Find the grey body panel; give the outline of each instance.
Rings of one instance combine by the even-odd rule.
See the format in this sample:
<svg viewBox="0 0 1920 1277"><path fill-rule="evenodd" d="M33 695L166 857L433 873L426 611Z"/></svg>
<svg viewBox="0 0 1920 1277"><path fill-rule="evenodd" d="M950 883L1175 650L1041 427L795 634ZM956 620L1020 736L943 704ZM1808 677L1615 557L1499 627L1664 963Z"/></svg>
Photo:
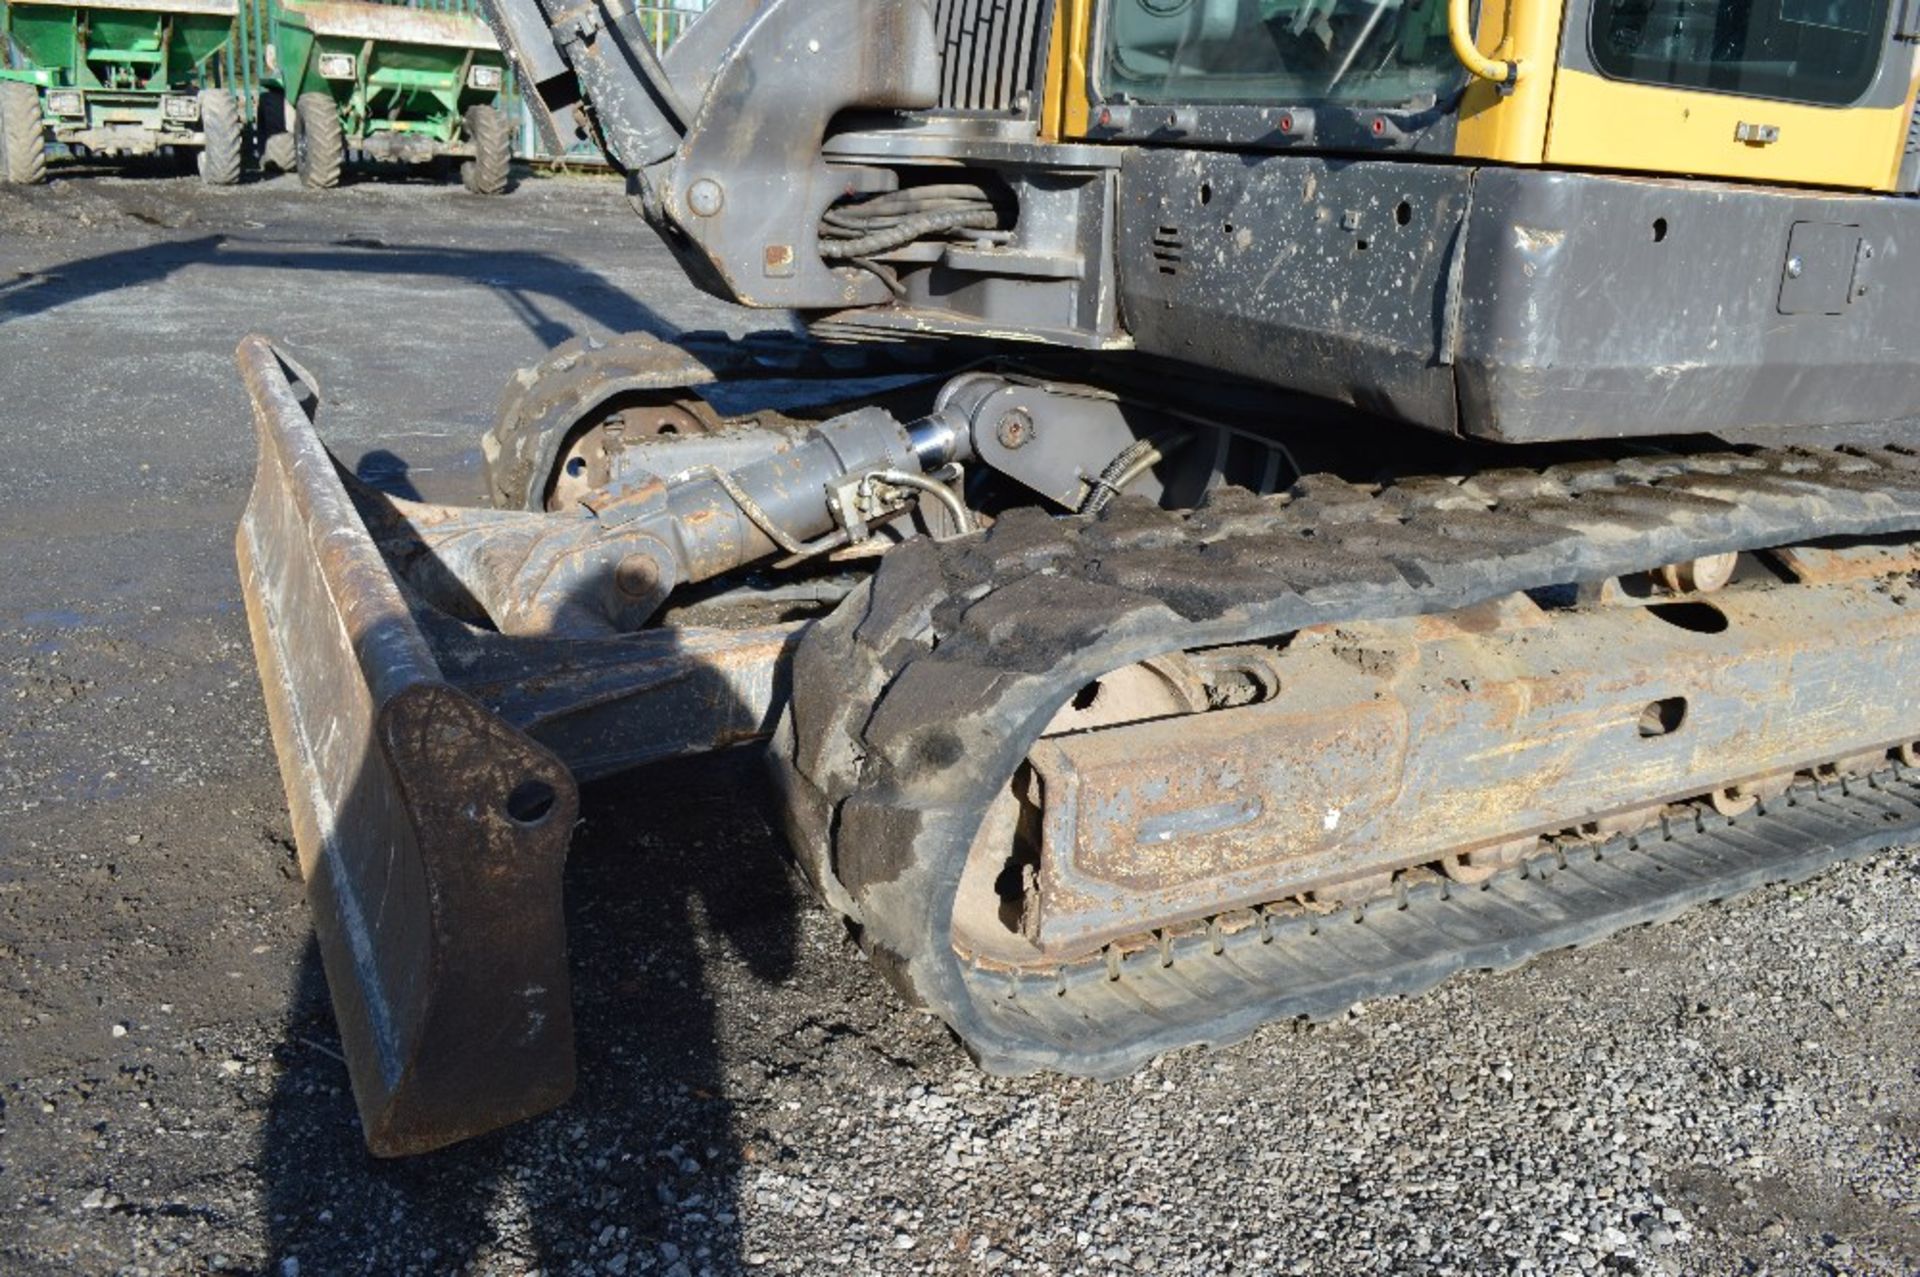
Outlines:
<svg viewBox="0 0 1920 1277"><path fill-rule="evenodd" d="M1465 245L1455 371L1466 432L1495 439L1530 440L1837 425L1908 417L1920 404L1920 250L1920 202L1892 197L1839 195L1694 182L1491 168L1479 172Z"/></svg>
<svg viewBox="0 0 1920 1277"><path fill-rule="evenodd" d="M1449 432L1455 425L1453 377L1443 363L1449 266L1470 199L1473 169L1380 159L1357 163L1319 156L1251 155L1145 148L1131 151L1121 169L1117 252L1123 321L1139 349L1347 403L1394 418Z"/></svg>
<svg viewBox="0 0 1920 1277"><path fill-rule="evenodd" d="M1323 397L1411 423L1493 439L1527 441L1836 425L1911 417L1920 395L1920 252L1900 252L1920 235L1920 201L1542 170L1137 149L1121 167L1117 252L1123 321L1139 349Z"/></svg>
<svg viewBox="0 0 1920 1277"><path fill-rule="evenodd" d="M672 171L658 186L669 244L681 240L695 248L722 295L752 306L808 309L877 304L888 299L888 289L872 273L824 261L818 250L818 221L829 205L850 193L890 189L892 174L827 165L820 153L833 118L850 109L916 110L937 104L940 72L932 14L920 0L844 0L836 16L859 40L822 39L818 7L804 0L767 0L726 51L692 117Z"/></svg>
<svg viewBox="0 0 1920 1277"><path fill-rule="evenodd" d="M1920 376L1920 252L1899 250L1920 228L1920 200L1479 165L1413 154L1452 128L1444 102L1398 109L1100 106L1091 143L1042 143L1031 110L1046 21L1034 2L850 0L842 16L864 40L819 39L816 0L720 0L661 66L634 41L614 0L487 0L550 106L582 90L648 215L699 285L743 304L811 310L825 335L871 339L948 335L1150 353L1444 432L1515 441L1843 425L1910 417ZM934 180L982 182L1014 213L992 239L922 238L879 254L867 270L821 257L818 220L839 199ZM1864 104L1906 100L1912 55L1887 58ZM1585 65L1586 3L1569 18L1568 65ZM1351 156L1302 153L1301 140L1356 149Z"/></svg>

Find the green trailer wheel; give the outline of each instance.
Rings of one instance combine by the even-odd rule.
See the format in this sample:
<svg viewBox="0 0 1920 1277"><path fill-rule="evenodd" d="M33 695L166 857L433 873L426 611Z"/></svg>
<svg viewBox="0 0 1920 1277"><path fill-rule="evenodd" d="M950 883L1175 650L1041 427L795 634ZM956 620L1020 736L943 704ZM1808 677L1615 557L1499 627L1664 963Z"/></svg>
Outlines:
<svg viewBox="0 0 1920 1277"><path fill-rule="evenodd" d="M37 91L42 140L96 155L150 155L170 152L184 160L211 147L215 153L203 168L211 182L237 181L233 144L244 139L247 69L238 37L238 0L0 0L0 44L5 46L10 68L0 75ZM8 121L8 178L19 181L31 167L24 119L17 115Z"/></svg>
<svg viewBox="0 0 1920 1277"><path fill-rule="evenodd" d="M205 184L221 186L237 184L240 179L243 159L245 127L239 100L232 92L222 89L208 89L199 94L201 124L205 141L198 159L198 172Z"/></svg>
<svg viewBox="0 0 1920 1277"><path fill-rule="evenodd" d="M39 93L34 85L16 81L0 82L0 179L11 184L32 185L45 181L47 137Z"/></svg>
<svg viewBox="0 0 1920 1277"><path fill-rule="evenodd" d="M295 124L284 95L276 90L268 89L260 93L256 107L254 133L258 143L259 163L263 170L291 173L298 171L298 157L294 130Z"/></svg>
<svg viewBox="0 0 1920 1277"><path fill-rule="evenodd" d="M491 105L473 105L466 110L464 121L468 139L474 150L474 156L462 163L460 171L463 184L469 192L481 195L499 195L505 193L509 182L512 151L512 125L504 113Z"/></svg>
<svg viewBox="0 0 1920 1277"><path fill-rule="evenodd" d="M263 169L286 173L296 172L298 167L297 149L294 134L290 131L271 136L264 140L260 149L260 162Z"/></svg>
<svg viewBox="0 0 1920 1277"><path fill-rule="evenodd" d="M297 168L303 184L311 189L330 189L338 186L344 161L345 147L343 128L334 99L324 92L309 92L301 95L296 104L295 152Z"/></svg>
<svg viewBox="0 0 1920 1277"><path fill-rule="evenodd" d="M267 45L270 91L296 103L298 166L307 185L325 187L338 180L335 151L374 161L460 169L469 190L494 195L508 188L513 134L510 117L500 108L514 98L510 66L485 22L473 13L444 8L338 0L272 0L272 36ZM332 104L332 128L320 123L322 99ZM263 127L262 145L284 150ZM263 162L274 163L276 158L263 149Z"/></svg>

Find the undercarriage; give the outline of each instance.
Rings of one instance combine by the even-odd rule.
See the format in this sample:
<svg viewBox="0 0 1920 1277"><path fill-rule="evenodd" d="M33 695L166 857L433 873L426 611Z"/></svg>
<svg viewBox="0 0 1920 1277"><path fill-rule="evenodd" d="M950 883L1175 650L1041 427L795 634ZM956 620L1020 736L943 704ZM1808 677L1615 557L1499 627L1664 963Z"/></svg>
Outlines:
<svg viewBox="0 0 1920 1277"><path fill-rule="evenodd" d="M846 0L719 0L663 55L619 4L482 0L551 145L594 140L692 284L733 304L782 313L805 338L572 341L514 377L486 438L487 509L409 503L340 474L317 437L296 369L260 338L242 345L263 457L240 548L279 750L369 1142L382 1153L429 1148L548 1106L571 1085L559 876L579 782L666 757L764 741L793 862L895 988L942 1019L987 1068L1114 1075L1164 1052L1578 943L1911 836L1920 703L1908 684L1920 477L1913 439L1920 285L1914 13L1866 10L1842 32L1755 0L1675 15L1594 1L1382 5L1364 0L1061 0L1056 5Z"/></svg>
<svg viewBox="0 0 1920 1277"><path fill-rule="evenodd" d="M1329 1016L1370 997L1417 992L1460 970L1497 968L1891 845L1920 831L1920 711L1900 673L1920 651L1920 456L1905 447L1760 448L1693 438L1516 452L1410 436L1384 466L1378 430L1351 437L1270 422L1289 402L1215 386L1205 417L1184 408L1174 380L1101 375L1100 360L1022 361L911 348L896 360L807 343L574 344L516 379L485 445L493 508L433 506L374 491L331 459L314 428L318 388L262 339L241 346L263 460L239 546L275 735L286 775L316 920L371 1144L413 1152L552 1106L572 1087L572 1048L560 883L581 782L669 758L765 741L796 866L900 992L944 1018L986 1068L1116 1075L1179 1046L1230 1041L1273 1018ZM724 415L716 403L800 386L802 404Z"/></svg>

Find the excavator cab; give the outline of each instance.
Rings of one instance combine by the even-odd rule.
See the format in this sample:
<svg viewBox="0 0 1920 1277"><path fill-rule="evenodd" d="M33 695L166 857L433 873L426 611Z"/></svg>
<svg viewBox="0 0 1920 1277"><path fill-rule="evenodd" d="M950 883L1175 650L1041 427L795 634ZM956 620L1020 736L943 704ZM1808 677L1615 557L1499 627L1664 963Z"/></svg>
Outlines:
<svg viewBox="0 0 1920 1277"><path fill-rule="evenodd" d="M1466 8L1429 0L1418 3L1225 3L1154 5L1114 3L1100 41L1094 91L1102 102L1407 108L1424 103L1431 113L1414 127L1435 133L1422 151L1498 161L1890 190L1909 123L1911 37L1889 27L1897 5L1869 0L1814 4L1784 3L1525 3L1489 8L1476 29ZM1462 96L1463 72L1481 83Z"/></svg>
<svg viewBox="0 0 1920 1277"><path fill-rule="evenodd" d="M1920 699L1898 674L1920 651L1903 581L1920 566L1920 460L1908 431L1920 382L1915 0L873 0L720 0L662 55L623 4L486 0L551 145L596 140L689 278L725 300L798 314L805 337L575 340L510 379L483 450L488 507L409 502L359 483L323 446L319 387L265 337L241 344L261 463L239 539L242 582L316 927L370 1148L390 1156L448 1144L561 1103L574 1077L561 880L580 782L725 747L763 748L795 863L887 980L944 1019L985 1068L1114 1076L1166 1052L1527 958L1888 846L1920 829ZM795 383L822 391L804 412L776 402ZM764 408L722 413L759 385Z"/></svg>

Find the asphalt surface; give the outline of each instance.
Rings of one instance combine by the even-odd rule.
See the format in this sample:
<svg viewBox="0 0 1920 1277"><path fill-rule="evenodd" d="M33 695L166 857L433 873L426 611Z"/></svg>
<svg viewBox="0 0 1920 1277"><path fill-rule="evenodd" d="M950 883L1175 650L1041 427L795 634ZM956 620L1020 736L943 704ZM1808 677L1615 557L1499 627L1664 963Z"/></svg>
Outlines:
<svg viewBox="0 0 1920 1277"><path fill-rule="evenodd" d="M510 370L578 332L773 326L696 295L607 180L539 179L491 202L435 185L362 183L319 196L284 178L222 191L160 176L78 172L37 191L0 188L0 944L0 1272L375 1273L1029 1272L1034 1273L1914 1273L1920 1264L1920 855L1900 852L1500 976L1460 979L1423 999L1369 1004L1334 1025L1274 1025L1232 1050L1175 1055L1118 1084L981 1076L940 1026L899 1005L827 916L788 886L750 757L592 790L567 880L583 1082L563 1110L446 1152L396 1164L364 1154L306 917L232 569L231 536L251 479L253 442L230 352L246 331L272 333L322 381L326 435L365 472L446 498L478 496L475 441Z"/></svg>

